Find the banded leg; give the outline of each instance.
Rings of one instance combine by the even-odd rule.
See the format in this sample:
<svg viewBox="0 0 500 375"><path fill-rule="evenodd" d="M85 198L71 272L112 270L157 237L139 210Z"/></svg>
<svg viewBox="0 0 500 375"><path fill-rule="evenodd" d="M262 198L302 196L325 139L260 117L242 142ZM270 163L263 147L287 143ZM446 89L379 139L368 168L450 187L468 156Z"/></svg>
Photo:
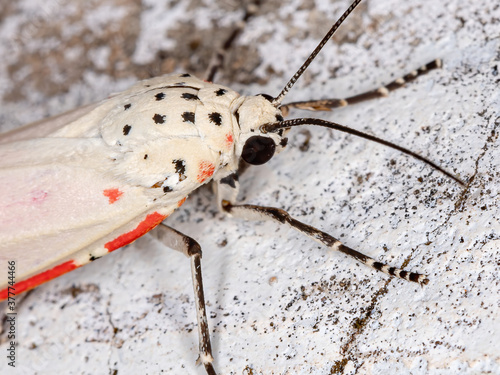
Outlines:
<svg viewBox="0 0 500 375"><path fill-rule="evenodd" d="M377 270L392 276L424 285L429 282L425 275L406 271L395 267L391 267L344 245L337 239L326 233L292 218L286 211L277 208L252 205L233 205L227 201L223 201L222 204L224 210L232 216L249 220L269 220L277 222L281 224L286 224L305 235L333 250L339 251L356 259L362 263Z"/></svg>
<svg viewBox="0 0 500 375"><path fill-rule="evenodd" d="M161 242L168 247L181 252L190 258L191 262L191 268L197 315L199 339L199 357L197 362L201 362L204 366L208 375L217 375L212 364L213 360L209 330L206 309L202 277L201 263L202 251L200 245L193 239L161 223L155 230L150 233Z"/></svg>
<svg viewBox="0 0 500 375"><path fill-rule="evenodd" d="M281 108L285 117L290 108L296 108L314 111L330 111L334 108L342 107L377 98L388 96L389 92L393 91L405 85L405 83L415 80L418 77L434 69L440 68L443 62L439 59L437 59L393 81L388 84L377 89L346 98L342 99L331 99L315 100L295 102L284 104Z"/></svg>

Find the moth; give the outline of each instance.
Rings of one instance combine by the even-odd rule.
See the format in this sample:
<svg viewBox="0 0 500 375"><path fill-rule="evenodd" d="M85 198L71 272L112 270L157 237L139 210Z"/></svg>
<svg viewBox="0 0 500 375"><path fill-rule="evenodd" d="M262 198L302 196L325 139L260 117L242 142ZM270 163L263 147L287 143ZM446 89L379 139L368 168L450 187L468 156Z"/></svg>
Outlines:
<svg viewBox="0 0 500 375"><path fill-rule="evenodd" d="M212 182L219 210L231 216L251 220L266 220L290 226L330 249L342 252L371 267L392 276L425 285L429 282L426 276L386 265L348 247L329 234L297 220L282 209L237 203L241 160L250 165L262 165L287 147L287 133L295 126L316 125L358 136L398 150L427 164L463 186L463 181L429 160L411 151L387 141L333 122L312 118L284 119L291 107L318 111L327 110L382 96L440 65L440 61L436 60L376 90L347 98L282 103L286 95L342 23L362 0L356 0L335 23L316 48L276 97L267 95L243 96L227 87L195 78L187 73L162 76L137 83L128 90L102 101L47 120L43 120L1 136L0 141L0 221L0 259L3 264L15 259L17 278L15 285L0 284L0 299L7 299L97 259L130 243L149 232L166 246L183 253L190 258L198 323L200 360L208 374L215 374L205 303L201 265L202 249L196 241L164 223L165 219L184 203L188 195L204 184ZM217 69L209 69L208 81L212 81Z"/></svg>

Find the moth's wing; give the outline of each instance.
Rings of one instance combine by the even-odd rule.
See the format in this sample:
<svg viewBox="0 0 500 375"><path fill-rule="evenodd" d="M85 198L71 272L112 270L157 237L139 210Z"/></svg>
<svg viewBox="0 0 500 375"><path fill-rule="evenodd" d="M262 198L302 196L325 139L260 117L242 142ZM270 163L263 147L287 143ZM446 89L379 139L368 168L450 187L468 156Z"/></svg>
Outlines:
<svg viewBox="0 0 500 375"><path fill-rule="evenodd" d="M182 77L182 75L165 75L147 80L138 82L127 90L110 95L107 99L80 107L64 113L28 124L16 129L0 134L0 144L18 141L48 137L54 134L65 137L90 136L95 136L96 126L96 120L103 118L118 107L129 100L148 91L161 87L168 89L170 87L189 87L197 89L203 87L204 82L194 77Z"/></svg>
<svg viewBox="0 0 500 375"><path fill-rule="evenodd" d="M0 144L18 141L45 137L70 123L71 123L86 115L98 107L102 103L93 103L56 116L40 120L7 132L0 135Z"/></svg>
<svg viewBox="0 0 500 375"><path fill-rule="evenodd" d="M175 76L161 77L138 83L130 89L100 103L56 117L51 124L49 120L34 124L9 139L24 139L0 145L0 262L15 260L17 281L37 277L30 287L40 284L40 276L52 268L71 262L71 266L80 266L134 240L158 224L177 207L189 193L210 179L220 164L220 152L200 136L199 129L182 118L182 114L196 112L197 100L190 100L204 83L198 79ZM157 113L158 90L164 91L171 104L159 108L180 112L175 115L168 113L172 121L165 124L157 122L157 117L166 117Z"/></svg>
<svg viewBox="0 0 500 375"><path fill-rule="evenodd" d="M71 260L78 266L82 265L136 239L158 224L177 207L177 200L163 200L160 206L151 195L149 189L119 180L111 172L114 163L101 139L44 138L0 145L0 264L16 260L16 281L20 281ZM5 287L4 277L0 289Z"/></svg>

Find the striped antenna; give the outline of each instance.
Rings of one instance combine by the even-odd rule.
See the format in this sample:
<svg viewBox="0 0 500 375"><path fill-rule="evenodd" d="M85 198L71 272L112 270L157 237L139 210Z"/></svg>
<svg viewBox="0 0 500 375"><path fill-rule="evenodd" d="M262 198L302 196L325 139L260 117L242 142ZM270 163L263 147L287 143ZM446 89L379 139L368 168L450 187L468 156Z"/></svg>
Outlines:
<svg viewBox="0 0 500 375"><path fill-rule="evenodd" d="M328 41L334 34L339 27L343 22L362 0L355 0L351 5L342 15L331 28L315 49L306 60L303 64L289 81L278 96L273 99L272 103L276 108L280 105L282 101L285 96L308 67Z"/></svg>
<svg viewBox="0 0 500 375"><path fill-rule="evenodd" d="M311 118L299 118L264 124L260 127L261 133L276 132L280 129L288 128L301 125L317 125L340 131L360 137L386 146L392 148L410 156L427 164L463 186L466 186L466 183L454 175L428 159L421 156L412 151L397 145L393 143L374 136L348 127L337 123L319 119Z"/></svg>

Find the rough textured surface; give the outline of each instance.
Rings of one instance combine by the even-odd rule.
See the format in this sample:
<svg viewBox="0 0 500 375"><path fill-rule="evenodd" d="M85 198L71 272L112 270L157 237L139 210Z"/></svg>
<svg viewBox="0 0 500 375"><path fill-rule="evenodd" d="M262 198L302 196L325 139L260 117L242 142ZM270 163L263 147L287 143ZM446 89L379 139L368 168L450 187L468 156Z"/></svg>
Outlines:
<svg viewBox="0 0 500 375"><path fill-rule="evenodd" d="M348 136L313 127L293 132L288 149L263 167L249 169L242 178L242 201L285 208L297 218L338 236L348 245L378 259L427 273L432 282L423 288L376 273L339 254L333 254L288 229L267 224L237 221L218 214L209 188L195 192L168 224L198 239L204 249L203 267L216 366L220 374L459 374L500 373L499 273L500 217L499 208L500 54L500 7L496 1L420 1L369 0L350 19L289 95L290 100L343 96L371 89L440 56L445 65L383 99L318 115L383 137L426 156L470 182L465 190L429 168L394 151ZM4 130L96 100L128 86L137 79L172 71L187 71L202 76L213 49L242 17L241 5L235 2L103 0L83 3L73 0L26 1L0 1L0 124ZM130 374L134 373L203 374L204 370L196 366L197 334L188 260L145 237L125 249L36 289L19 305L17 370L6 369L6 358L0 359L1 374ZM348 2L297 1L266 2L238 40L218 81L244 93L278 92ZM305 112L291 116L311 116Z"/></svg>

